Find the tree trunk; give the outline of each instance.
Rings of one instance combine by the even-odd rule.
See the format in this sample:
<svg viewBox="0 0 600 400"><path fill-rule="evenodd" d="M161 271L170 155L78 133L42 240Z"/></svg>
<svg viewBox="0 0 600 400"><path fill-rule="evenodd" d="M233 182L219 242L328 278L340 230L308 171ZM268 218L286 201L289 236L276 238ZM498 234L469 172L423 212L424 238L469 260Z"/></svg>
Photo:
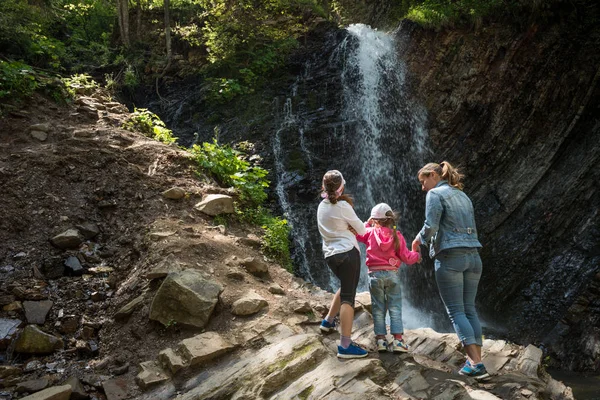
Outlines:
<svg viewBox="0 0 600 400"><path fill-rule="evenodd" d="M171 39L170 17L169 14L170 0L164 0L164 13L165 35L166 46L167 58L167 65L166 70L170 65L172 60Z"/></svg>
<svg viewBox="0 0 600 400"><path fill-rule="evenodd" d="M141 40L141 18L142 12L141 1L143 0L137 0L136 11L137 9L136 20L136 40L139 41Z"/></svg>
<svg viewBox="0 0 600 400"><path fill-rule="evenodd" d="M129 38L129 19L128 4L128 0L117 0L117 10L119 26L121 39L122 42L125 47L129 47L130 43Z"/></svg>

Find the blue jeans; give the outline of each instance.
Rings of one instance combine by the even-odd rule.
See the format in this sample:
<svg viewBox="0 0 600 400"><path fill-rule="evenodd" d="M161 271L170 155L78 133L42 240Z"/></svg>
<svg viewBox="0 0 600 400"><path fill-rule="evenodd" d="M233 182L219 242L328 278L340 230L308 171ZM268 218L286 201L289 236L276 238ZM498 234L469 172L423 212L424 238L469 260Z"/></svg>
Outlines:
<svg viewBox="0 0 600 400"><path fill-rule="evenodd" d="M369 273L369 288L371 296L372 306L372 313L374 324L374 331L376 335L386 335L387 333L385 318L388 310L390 317L390 329L392 334L399 334L403 333L402 315L402 298L400 278L398 270L391 271L377 271Z"/></svg>
<svg viewBox="0 0 600 400"><path fill-rule="evenodd" d="M435 276L440 294L455 330L463 345L476 344L482 346L482 332L475 306L475 301L478 285L482 272L482 264L477 248L452 248L443 251L436 255L435 264Z"/></svg>

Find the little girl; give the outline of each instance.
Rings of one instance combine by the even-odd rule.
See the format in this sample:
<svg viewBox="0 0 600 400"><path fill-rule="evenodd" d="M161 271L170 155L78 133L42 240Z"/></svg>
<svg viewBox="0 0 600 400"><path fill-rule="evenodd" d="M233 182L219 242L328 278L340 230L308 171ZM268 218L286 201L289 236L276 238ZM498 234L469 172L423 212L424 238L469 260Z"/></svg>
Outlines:
<svg viewBox="0 0 600 400"><path fill-rule="evenodd" d="M369 286L372 303L372 312L378 352L386 352L389 347L386 337L387 332L385 320L386 311L389 311L390 319L390 329L394 339L391 346L392 351L396 353L409 351L403 339L402 306L401 285L398 271L402 262L406 264L413 264L421 261L421 256L419 252L409 251L406 246L406 242L402 234L395 230L396 216L388 204L381 203L372 208L370 218L365 224L368 233L362 235L357 235L357 241L367 244L366 255L366 263L369 273Z"/></svg>

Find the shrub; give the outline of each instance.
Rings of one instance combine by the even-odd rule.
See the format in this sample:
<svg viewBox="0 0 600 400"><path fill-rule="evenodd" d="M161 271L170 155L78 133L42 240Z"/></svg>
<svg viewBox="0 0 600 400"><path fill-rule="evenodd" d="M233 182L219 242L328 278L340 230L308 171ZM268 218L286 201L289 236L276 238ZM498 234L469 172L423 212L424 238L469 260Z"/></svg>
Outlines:
<svg viewBox="0 0 600 400"><path fill-rule="evenodd" d="M98 83L90 76L87 74L75 74L71 76L62 79L68 92L70 96L74 98L77 93L82 93L89 94L95 89L99 87Z"/></svg>
<svg viewBox="0 0 600 400"><path fill-rule="evenodd" d="M268 171L260 167L254 166L244 159L244 154L234 149L227 145L219 145L216 139L211 143L206 142L201 145L193 145L191 151L200 167L211 172L218 181L223 185L231 186L239 190L240 194L240 199L244 204L244 206L257 206L263 203L267 197L265 190L269 185L269 181L266 178Z"/></svg>
<svg viewBox="0 0 600 400"><path fill-rule="evenodd" d="M177 138L172 135L172 131L168 129L162 120L157 115L146 109L142 108L138 109L136 108L127 121L123 124L122 128L132 131L138 131L149 137L164 143L169 144L176 142Z"/></svg>
<svg viewBox="0 0 600 400"><path fill-rule="evenodd" d="M292 263L290 255L289 243L290 227L287 220L272 215L268 210L261 206L253 208L241 209L236 206L236 212L239 219L245 222L260 225L265 231L262 241L262 249L265 255L273 259L290 272L292 272Z"/></svg>
<svg viewBox="0 0 600 400"><path fill-rule="evenodd" d="M7 98L18 99L30 96L39 86L35 73L32 67L21 62L14 61L8 62L0 60L0 98Z"/></svg>

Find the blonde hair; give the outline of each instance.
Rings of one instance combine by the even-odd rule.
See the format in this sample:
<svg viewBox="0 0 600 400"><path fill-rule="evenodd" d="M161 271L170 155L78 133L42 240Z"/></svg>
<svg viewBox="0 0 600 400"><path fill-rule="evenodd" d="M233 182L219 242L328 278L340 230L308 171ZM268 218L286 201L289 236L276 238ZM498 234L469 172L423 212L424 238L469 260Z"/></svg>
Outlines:
<svg viewBox="0 0 600 400"><path fill-rule="evenodd" d="M400 247L400 243L398 237L396 233L396 227L398 219L399 219L398 214L390 210L386 212L386 219L373 219L381 226L390 228L393 232L393 236L394 246L395 250L398 251Z"/></svg>
<svg viewBox="0 0 600 400"><path fill-rule="evenodd" d="M326 173L323 178L322 183L322 190L326 197L332 204L336 204L339 200L343 200L349 203L352 207L354 206L352 197L347 194L343 194L338 196L336 192L344 182L343 177L339 171L335 170L331 170Z"/></svg>
<svg viewBox="0 0 600 400"><path fill-rule="evenodd" d="M448 181L449 184L454 187L461 190L463 189L464 185L461 181L464 175L460 173L458 169L454 167L447 161L444 161L439 164L435 163L429 163L420 169L417 176L423 175L428 177L434 172L440 176L444 180Z"/></svg>

